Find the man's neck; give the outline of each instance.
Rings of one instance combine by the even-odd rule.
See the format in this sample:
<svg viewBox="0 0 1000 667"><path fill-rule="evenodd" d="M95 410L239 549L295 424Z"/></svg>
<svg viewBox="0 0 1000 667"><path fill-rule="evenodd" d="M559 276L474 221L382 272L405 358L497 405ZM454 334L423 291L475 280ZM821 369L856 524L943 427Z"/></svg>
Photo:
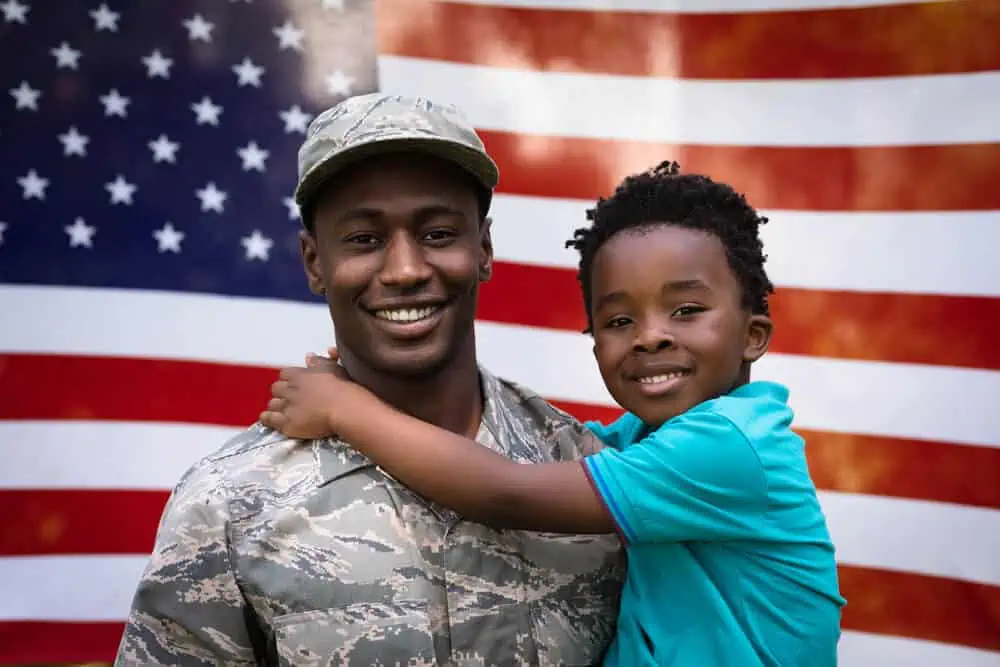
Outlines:
<svg viewBox="0 0 1000 667"><path fill-rule="evenodd" d="M357 368L349 359L344 359L345 367L355 380L397 409L412 416L458 434L472 438L476 436L482 415L484 400L481 387L473 340L470 350L460 351L449 364L433 375L412 378L382 373L369 368Z"/></svg>

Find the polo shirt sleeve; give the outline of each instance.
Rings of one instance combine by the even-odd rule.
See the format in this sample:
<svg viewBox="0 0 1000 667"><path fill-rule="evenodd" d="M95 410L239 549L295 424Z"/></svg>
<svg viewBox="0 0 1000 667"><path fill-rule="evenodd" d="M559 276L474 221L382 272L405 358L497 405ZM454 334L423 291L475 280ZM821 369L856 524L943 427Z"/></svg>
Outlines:
<svg viewBox="0 0 1000 667"><path fill-rule="evenodd" d="M675 418L642 440L623 449L606 449L584 460L585 469L595 489L614 519L622 536L630 543L652 542L719 541L751 537L758 533L759 522L767 506L767 491L763 465L743 432L728 418L710 411L692 411Z"/></svg>

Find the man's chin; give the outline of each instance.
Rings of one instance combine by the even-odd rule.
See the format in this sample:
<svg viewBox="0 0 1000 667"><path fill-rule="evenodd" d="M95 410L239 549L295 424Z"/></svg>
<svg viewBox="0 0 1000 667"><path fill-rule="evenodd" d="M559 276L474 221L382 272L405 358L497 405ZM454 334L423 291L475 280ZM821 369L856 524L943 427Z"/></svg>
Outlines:
<svg viewBox="0 0 1000 667"><path fill-rule="evenodd" d="M433 377L444 371L455 359L455 355L449 353L447 349L434 341L422 341L411 345L399 345L385 346L389 349L378 350L374 356L372 367L382 374L410 379L421 379Z"/></svg>

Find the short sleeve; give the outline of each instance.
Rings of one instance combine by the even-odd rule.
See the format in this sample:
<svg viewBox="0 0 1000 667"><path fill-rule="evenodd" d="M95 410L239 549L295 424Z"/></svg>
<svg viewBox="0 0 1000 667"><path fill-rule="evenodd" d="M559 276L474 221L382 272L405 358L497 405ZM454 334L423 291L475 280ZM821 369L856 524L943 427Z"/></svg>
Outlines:
<svg viewBox="0 0 1000 667"><path fill-rule="evenodd" d="M741 430L727 418L711 411L695 411L679 416L642 440L621 450L607 449L585 459L584 465L594 487L616 522L620 532L629 543L646 542L718 541L749 537L755 534L767 505L767 491L763 467L757 455Z"/></svg>
<svg viewBox="0 0 1000 667"><path fill-rule="evenodd" d="M596 421L589 421L585 423L586 427L603 442L606 447L621 449L634 439L635 434L642 430L643 424L636 416L630 413L625 413L614 421L606 425Z"/></svg>

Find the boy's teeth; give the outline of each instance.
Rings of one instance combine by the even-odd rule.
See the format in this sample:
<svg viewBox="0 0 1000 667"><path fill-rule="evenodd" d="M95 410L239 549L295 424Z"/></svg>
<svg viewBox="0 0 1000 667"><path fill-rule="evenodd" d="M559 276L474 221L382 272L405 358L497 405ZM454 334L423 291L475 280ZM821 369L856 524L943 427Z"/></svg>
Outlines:
<svg viewBox="0 0 1000 667"><path fill-rule="evenodd" d="M392 321L403 322L414 322L426 318L437 310L437 307L426 307L422 308L382 310L375 311L376 317Z"/></svg>
<svg viewBox="0 0 1000 667"><path fill-rule="evenodd" d="M685 373L681 371L664 374L656 375L657 376L642 377L637 380L641 383L650 384L664 382L683 376Z"/></svg>

